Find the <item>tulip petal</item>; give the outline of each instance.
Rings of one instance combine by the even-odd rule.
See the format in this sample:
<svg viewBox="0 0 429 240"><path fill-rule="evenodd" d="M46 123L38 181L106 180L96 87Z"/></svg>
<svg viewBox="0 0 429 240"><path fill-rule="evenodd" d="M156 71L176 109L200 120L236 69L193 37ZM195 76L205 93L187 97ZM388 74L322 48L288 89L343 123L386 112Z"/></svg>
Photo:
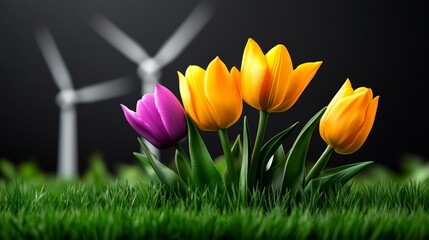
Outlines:
<svg viewBox="0 0 429 240"><path fill-rule="evenodd" d="M346 80L342 86L336 94L332 99L328 105L325 115L327 115L330 113L331 109L335 103L336 102L340 99L346 96L353 94L353 90L352 85L349 79L346 79ZM322 120L323 122L323 119Z"/></svg>
<svg viewBox="0 0 429 240"><path fill-rule="evenodd" d="M241 91L241 75L238 69L235 66L231 68L230 73L232 77L237 84L239 88L240 96L242 99L241 94L242 94Z"/></svg>
<svg viewBox="0 0 429 240"><path fill-rule="evenodd" d="M367 138L370 132L374 122L378 106L379 96L376 96L371 102L366 112L366 115L364 123L361 128L359 132L354 139L353 143L348 146L344 149L338 148L340 149L335 149L336 152L342 154L350 154L356 152L363 144Z"/></svg>
<svg viewBox="0 0 429 240"><path fill-rule="evenodd" d="M213 112L217 118L217 126L222 129L226 129L237 121L241 115L242 109L242 100L238 85L234 79L233 79L224 63L217 56L207 67L204 83L204 92L208 102L212 106Z"/></svg>
<svg viewBox="0 0 429 240"><path fill-rule="evenodd" d="M160 140L153 135L151 131L149 126L143 122L141 118L137 116L135 112L129 109L124 105L120 104L122 105L120 105L124 113L126 119L132 128L142 137L148 141L153 145L158 148L163 148L166 146Z"/></svg>
<svg viewBox="0 0 429 240"><path fill-rule="evenodd" d="M329 143L325 134L325 130L328 130L325 123L328 121L331 111L332 107L334 106L336 102L344 96L347 96L353 93L353 90L352 85L349 79L346 79L346 80L338 91L332 99L328 105L326 111L322 117L322 118L320 122L319 131L322 138L325 142Z"/></svg>
<svg viewBox="0 0 429 240"><path fill-rule="evenodd" d="M155 99L153 94L145 94L142 99L137 102L137 113L148 127L148 129L154 137L164 144L162 145L167 145L171 146L172 140L168 134L162 122L160 114L159 114L155 104Z"/></svg>
<svg viewBox="0 0 429 240"><path fill-rule="evenodd" d="M186 134L187 130L184 110L182 106L173 93L165 87L156 83L154 95L155 101L155 105L162 121L164 127L167 133L170 137L170 139L176 139L181 140Z"/></svg>
<svg viewBox="0 0 429 240"><path fill-rule="evenodd" d="M375 117L377 109L379 96L373 99L373 94L371 88L361 87L354 90L353 89L348 78L335 96L328 105L328 110L321 119L319 131L322 138L330 147L334 148L337 153L344 154L350 154L358 150L364 143L372 127Z"/></svg>
<svg viewBox="0 0 429 240"><path fill-rule="evenodd" d="M292 61L290 57L289 53L284 45L280 44L272 48L266 55L267 64L268 68L266 73L262 92L261 93L261 99L260 101L263 108L269 110L272 106L276 106L282 103L285 97L289 77L293 71Z"/></svg>
<svg viewBox="0 0 429 240"><path fill-rule="evenodd" d="M332 108L330 114L327 118L329 119L325 123L324 127L329 130L325 137L326 137L328 142L337 149L345 148L351 144L360 130L365 121L366 111L372 100L372 92L370 89L366 89L366 91L362 91L356 94L344 97L338 100Z"/></svg>
<svg viewBox="0 0 429 240"><path fill-rule="evenodd" d="M241 66L241 86L243 98L246 103L255 108L259 110L263 110L260 101L260 97L264 82L266 72L268 68L266 58L264 54L259 46L253 39L249 38L244 50Z"/></svg>
<svg viewBox="0 0 429 240"><path fill-rule="evenodd" d="M313 78L317 71L320 67L323 61L318 61L316 62L309 62L301 64L292 72L287 81L287 85L286 90L283 101L279 105L275 106L267 111L274 112L282 112L287 110L294 105L305 89Z"/></svg>
<svg viewBox="0 0 429 240"><path fill-rule="evenodd" d="M194 122L195 122L198 120L196 116L194 108L192 102L192 97L189 89L188 82L185 76L183 76L183 74L179 72L176 73L178 73L179 81L179 88L182 101L184 107L186 112L188 113Z"/></svg>
<svg viewBox="0 0 429 240"><path fill-rule="evenodd" d="M189 66L185 74L191 98L191 102L195 115L195 119L191 117L195 123L201 130L210 131L218 130L219 128L217 122L218 117L217 116L211 105L208 101L204 91L204 82L206 71L198 66Z"/></svg>

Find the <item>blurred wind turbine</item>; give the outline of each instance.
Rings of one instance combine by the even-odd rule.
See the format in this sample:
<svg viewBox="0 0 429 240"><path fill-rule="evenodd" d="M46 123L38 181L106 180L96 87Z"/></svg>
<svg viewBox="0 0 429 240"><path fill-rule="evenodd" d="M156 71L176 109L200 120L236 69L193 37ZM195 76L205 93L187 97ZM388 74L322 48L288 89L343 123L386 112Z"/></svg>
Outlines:
<svg viewBox="0 0 429 240"><path fill-rule="evenodd" d="M74 90L71 78L50 31L45 27L40 27L36 32L36 39L44 58L56 84L60 91L55 98L60 110L59 142L58 149L58 176L64 178L72 178L78 176L78 153L76 111L75 105L79 103L91 103L116 97L127 94L132 89L128 78L120 78L101 83L99 83L78 89Z"/></svg>
<svg viewBox="0 0 429 240"><path fill-rule="evenodd" d="M155 88L155 83L160 83L161 73L161 69L176 59L179 55L191 41L203 28L213 14L214 10L210 0L202 0L168 40L163 44L154 57L149 56L143 47L142 47L110 21L100 14L96 14L91 21L91 25L97 33L107 40L112 45L126 57L133 62L138 65L137 73L142 83L142 96L146 93L153 93ZM145 141L152 153L159 158L160 156L159 150L153 146L147 141Z"/></svg>

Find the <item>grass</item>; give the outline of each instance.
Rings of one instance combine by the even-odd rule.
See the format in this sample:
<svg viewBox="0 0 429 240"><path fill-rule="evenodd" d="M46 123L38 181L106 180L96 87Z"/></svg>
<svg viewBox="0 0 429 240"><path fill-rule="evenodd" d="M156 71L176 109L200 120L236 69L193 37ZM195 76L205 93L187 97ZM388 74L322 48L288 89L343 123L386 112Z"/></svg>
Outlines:
<svg viewBox="0 0 429 240"><path fill-rule="evenodd" d="M347 185L347 187L323 194L317 193L305 195L297 202L291 196L279 197L273 190L266 193L255 193L247 206L242 205L224 195L201 192L191 192L184 200L172 195L158 186L148 186L142 183L129 184L125 181L111 181L100 184L77 181L66 182L57 180L36 182L26 181L0 182L0 239L289 239L429 239L429 187L428 183L406 182L384 182Z"/></svg>
<svg viewBox="0 0 429 240"><path fill-rule="evenodd" d="M254 239L425 239L429 239L429 162L414 155L407 156L402 174L396 174L380 166L372 166L371 171L356 176L345 188L334 189L325 193L314 192L302 195L297 199L289 195L280 197L276 191L268 189L266 193L254 192L247 206L220 194L190 191L186 198L178 198L159 186L145 184L143 174L138 166L120 166L115 174L109 173L104 165L102 156L95 154L90 162L90 166L80 179L64 181L42 173L34 162L27 162L15 167L9 161L0 159L0 239Z"/></svg>

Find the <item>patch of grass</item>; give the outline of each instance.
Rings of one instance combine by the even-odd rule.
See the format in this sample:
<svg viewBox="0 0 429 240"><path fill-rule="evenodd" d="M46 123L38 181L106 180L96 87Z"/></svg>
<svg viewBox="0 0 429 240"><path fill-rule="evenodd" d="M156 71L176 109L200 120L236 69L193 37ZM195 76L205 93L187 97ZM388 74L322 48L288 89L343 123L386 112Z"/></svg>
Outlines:
<svg viewBox="0 0 429 240"><path fill-rule="evenodd" d="M182 199L170 194L156 185L147 186L144 182L129 184L124 181L112 181L100 184L77 181L63 181L54 180L41 182L21 181L0 182L0 239L429 239L429 187L428 183L406 182L381 182L369 184L350 184L341 189L333 189L332 192L301 195L298 200L288 195L281 197L272 189L264 193L255 192L247 205L242 205L237 201L229 199L227 195L190 191L186 198Z"/></svg>
<svg viewBox="0 0 429 240"><path fill-rule="evenodd" d="M323 193L317 192L301 194L296 198L290 195L280 196L277 191L254 192L247 205L231 199L225 194L190 191L186 198L178 198L157 185L147 185L147 179L139 165L122 165L116 168L119 172L113 173L108 171L100 154L93 154L90 159L90 165L80 179L66 181L60 180L39 170L34 162L26 162L16 166L4 159L0 159L0 239L429 239L429 166L427 161L414 155L404 157L403 173L394 173L381 166L374 166L365 173L360 174L351 180L345 188L333 189L329 192Z"/></svg>

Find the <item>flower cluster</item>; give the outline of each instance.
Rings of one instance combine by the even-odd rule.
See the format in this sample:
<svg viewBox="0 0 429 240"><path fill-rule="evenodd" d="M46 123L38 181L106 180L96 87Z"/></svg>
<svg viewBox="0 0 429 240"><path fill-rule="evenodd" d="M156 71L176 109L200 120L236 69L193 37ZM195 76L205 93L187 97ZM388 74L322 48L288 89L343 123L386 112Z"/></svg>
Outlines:
<svg viewBox="0 0 429 240"><path fill-rule="evenodd" d="M205 69L191 64L184 74L178 71L179 87L183 107L173 93L161 85L157 84L154 94L146 94L137 102L136 113L121 104L127 120L133 129L142 137L159 149L176 146L175 165L177 169L172 169L161 162L150 152L144 142L138 138L145 154L134 152L135 156L146 171L152 181L159 182L175 191L186 193L187 187L225 191L246 200L252 190L273 187L278 189L283 193L327 188L337 184L344 184L372 162L355 163L328 169L324 169L333 151L339 154L352 154L363 145L371 130L375 119L379 96L374 97L371 89L365 87L353 88L348 78L328 105L315 114L301 129L290 149L284 149L284 142L297 126L298 122L264 142L269 115L273 113L285 112L293 106L322 65L322 61L309 62L303 63L294 68L287 48L282 44L276 45L265 54L260 47L253 39L249 38L244 49L240 70L234 66L229 70L219 57L211 61ZM250 131L246 116L243 117L243 132L231 143L227 130L241 118L244 102L259 111L259 122L254 142L249 139ZM220 161L225 161L226 167L222 172L217 168L201 136L199 131L217 131L224 154ZM306 173L306 157L310 140L317 125L322 139L327 143L326 149L310 170ZM187 136L189 149L185 152L180 143Z"/></svg>

